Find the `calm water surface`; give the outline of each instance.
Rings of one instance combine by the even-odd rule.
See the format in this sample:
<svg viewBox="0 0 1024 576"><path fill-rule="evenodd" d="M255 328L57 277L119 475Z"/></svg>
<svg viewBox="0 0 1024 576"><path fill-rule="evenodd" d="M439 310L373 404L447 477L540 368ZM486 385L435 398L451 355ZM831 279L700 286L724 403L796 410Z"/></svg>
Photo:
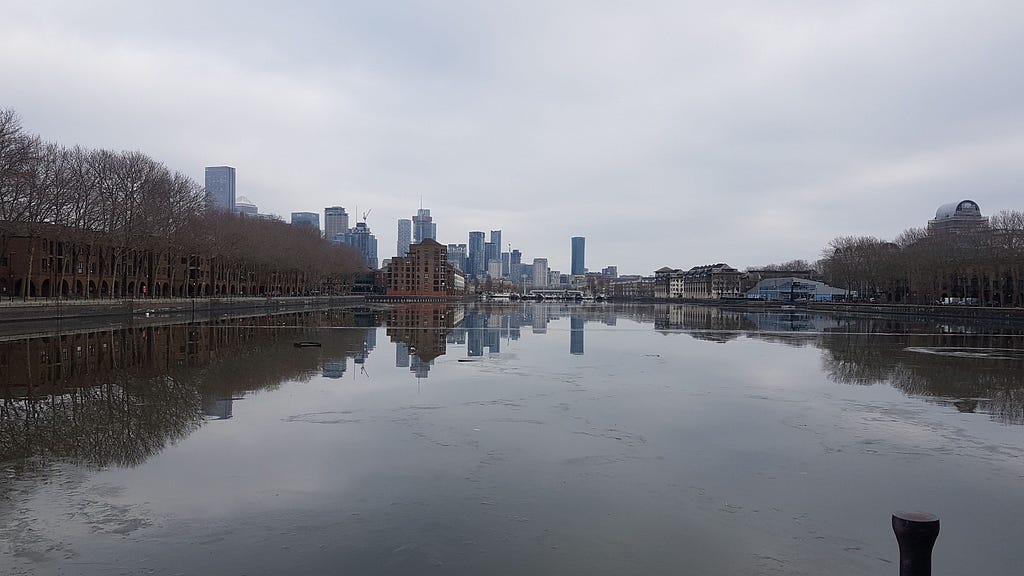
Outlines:
<svg viewBox="0 0 1024 576"><path fill-rule="evenodd" d="M936 574L1019 574L1024 558L1018 539L1024 530L1024 338L1013 329L931 320L854 319L784 312L742 313L692 306L533 305L415 306L338 310L63 333L27 340L0 340L0 569L2 574L898 574L897 551L889 522L893 510L931 510L943 519L934 558ZM320 348L295 348L294 341L320 341Z"/></svg>

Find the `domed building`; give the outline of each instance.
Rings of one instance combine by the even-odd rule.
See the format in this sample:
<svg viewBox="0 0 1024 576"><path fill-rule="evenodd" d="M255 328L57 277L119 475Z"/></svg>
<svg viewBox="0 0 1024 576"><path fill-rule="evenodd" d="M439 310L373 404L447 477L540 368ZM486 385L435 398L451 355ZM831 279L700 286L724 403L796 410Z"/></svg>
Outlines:
<svg viewBox="0 0 1024 576"><path fill-rule="evenodd" d="M973 231L985 228L988 224L987 218L983 216L977 203L971 200L964 200L943 205L938 208L934 219L928 222L928 230L935 232L952 232Z"/></svg>

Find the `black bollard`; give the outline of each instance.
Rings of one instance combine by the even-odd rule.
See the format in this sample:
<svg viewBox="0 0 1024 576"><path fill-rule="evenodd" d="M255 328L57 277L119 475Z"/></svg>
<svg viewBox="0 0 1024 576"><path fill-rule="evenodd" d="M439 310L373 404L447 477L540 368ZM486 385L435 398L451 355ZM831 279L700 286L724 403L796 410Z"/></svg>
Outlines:
<svg viewBox="0 0 1024 576"><path fill-rule="evenodd" d="M936 515L924 512L895 512L892 517L892 526L899 545L900 555L900 576L931 576L931 555L933 546L939 533L940 525L939 519Z"/></svg>

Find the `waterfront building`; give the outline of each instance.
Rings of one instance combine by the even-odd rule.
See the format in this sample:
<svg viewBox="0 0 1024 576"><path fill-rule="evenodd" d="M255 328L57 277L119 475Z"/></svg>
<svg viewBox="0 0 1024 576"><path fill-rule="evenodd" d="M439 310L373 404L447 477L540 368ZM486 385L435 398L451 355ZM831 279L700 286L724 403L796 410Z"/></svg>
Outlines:
<svg viewBox="0 0 1024 576"><path fill-rule="evenodd" d="M378 265L377 240L365 222L358 222L355 226L343 234L336 235L331 241L338 244L351 246L357 249L362 256L367 267L376 269Z"/></svg>
<svg viewBox="0 0 1024 576"><path fill-rule="evenodd" d="M843 289L833 287L821 282L795 277L781 277L761 280L751 289L744 294L747 299L752 299L770 301L830 301L847 299L849 292Z"/></svg>
<svg viewBox="0 0 1024 576"><path fill-rule="evenodd" d="M616 298L651 298L655 297L655 276L643 277L636 275L623 275L612 281L609 287L611 295Z"/></svg>
<svg viewBox="0 0 1024 576"><path fill-rule="evenodd" d="M332 239L336 235L345 233L349 228L349 216L344 207L338 206L324 207L324 234L327 239Z"/></svg>
<svg viewBox="0 0 1024 576"><path fill-rule="evenodd" d="M670 285L673 278L680 279L682 272L681 270L668 267L663 267L655 271L654 282L654 291L653 296L657 298L670 298Z"/></svg>
<svg viewBox="0 0 1024 576"><path fill-rule="evenodd" d="M585 237L571 237L571 275L582 275L586 273L585 260Z"/></svg>
<svg viewBox="0 0 1024 576"><path fill-rule="evenodd" d="M319 234L320 228L319 214L312 212L291 212L291 224L294 226L308 226L313 229Z"/></svg>
<svg viewBox="0 0 1024 576"><path fill-rule="evenodd" d="M485 241L485 233L481 231L473 231L469 233L468 253L469 263L468 274L472 277L478 277L484 273L486 264L484 248Z"/></svg>
<svg viewBox="0 0 1024 576"><path fill-rule="evenodd" d="M258 207L245 196L240 196L236 198L235 205L235 209L236 213L246 216L258 216Z"/></svg>
<svg viewBox="0 0 1024 576"><path fill-rule="evenodd" d="M228 166L211 166L205 168L205 189L208 201L213 208L231 212L235 211L236 197L236 181L235 168Z"/></svg>
<svg viewBox="0 0 1024 576"><path fill-rule="evenodd" d="M433 222L429 209L420 208L415 216L412 217L413 239L414 243L419 243L426 239L436 239L436 223Z"/></svg>
<svg viewBox="0 0 1024 576"><path fill-rule="evenodd" d="M390 264L384 272L387 295L408 296L446 296L464 293L465 283L462 274L449 264L447 257L447 247L429 238L419 243L411 245L407 256L392 258Z"/></svg>
<svg viewBox="0 0 1024 576"><path fill-rule="evenodd" d="M617 266L610 266L603 268L601 272L602 276L608 277L613 279L618 277Z"/></svg>
<svg viewBox="0 0 1024 576"><path fill-rule="evenodd" d="M405 256L408 254L412 236L412 221L409 219L398 219L398 235L396 251L397 256Z"/></svg>
<svg viewBox="0 0 1024 576"><path fill-rule="evenodd" d="M679 292L670 293L670 297L679 297L688 299L707 300L712 300L724 298L734 298L743 296L741 281L742 272L723 263L717 263L709 265L694 267L683 273L679 287Z"/></svg>

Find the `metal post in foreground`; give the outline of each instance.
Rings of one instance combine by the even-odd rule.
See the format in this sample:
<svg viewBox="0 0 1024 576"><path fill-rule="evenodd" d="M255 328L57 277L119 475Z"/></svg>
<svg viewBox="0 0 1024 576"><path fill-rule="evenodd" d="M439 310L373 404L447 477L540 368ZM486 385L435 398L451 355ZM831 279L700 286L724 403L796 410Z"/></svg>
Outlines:
<svg viewBox="0 0 1024 576"><path fill-rule="evenodd" d="M892 525L900 549L900 576L931 576L931 553L939 532L940 526L939 518L934 514L923 512L897 512L892 515Z"/></svg>

